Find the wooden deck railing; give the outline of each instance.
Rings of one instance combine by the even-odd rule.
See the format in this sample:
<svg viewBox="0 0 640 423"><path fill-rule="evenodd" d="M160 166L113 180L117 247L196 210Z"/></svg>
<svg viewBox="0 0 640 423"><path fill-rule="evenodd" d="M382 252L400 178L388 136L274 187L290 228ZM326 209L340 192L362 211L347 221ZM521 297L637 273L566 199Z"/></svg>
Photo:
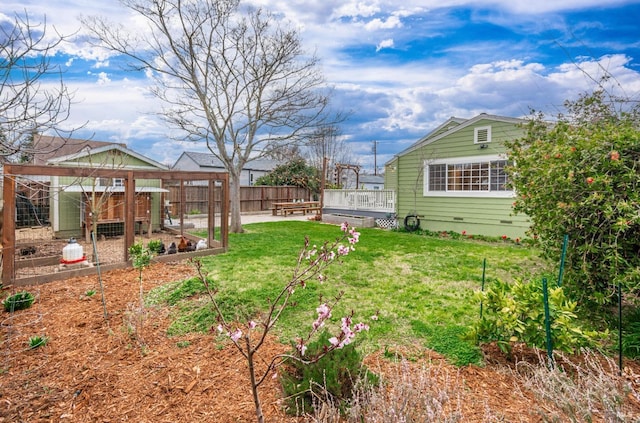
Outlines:
<svg viewBox="0 0 640 423"><path fill-rule="evenodd" d="M396 198L394 190L324 190L324 202L323 207L335 209L372 211L390 213L394 213L396 208Z"/></svg>

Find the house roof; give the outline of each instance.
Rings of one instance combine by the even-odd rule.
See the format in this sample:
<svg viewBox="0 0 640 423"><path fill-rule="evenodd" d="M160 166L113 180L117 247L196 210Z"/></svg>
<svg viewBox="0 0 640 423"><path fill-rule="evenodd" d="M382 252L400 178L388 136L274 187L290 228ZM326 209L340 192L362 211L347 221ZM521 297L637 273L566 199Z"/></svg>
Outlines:
<svg viewBox="0 0 640 423"><path fill-rule="evenodd" d="M479 121L484 120L488 120L518 124L526 123L525 119L493 115L482 113L470 119L465 119L452 117L412 145L406 149L397 154L384 165L387 165L394 161L396 158L407 154L415 150L438 140L458 131L473 125Z"/></svg>
<svg viewBox="0 0 640 423"><path fill-rule="evenodd" d="M384 183L384 177L379 175L360 175L359 178L359 182L361 183L382 184Z"/></svg>
<svg viewBox="0 0 640 423"><path fill-rule="evenodd" d="M55 165L101 153L109 151L116 150L133 157L141 161L148 163L149 165L162 170L168 170L168 167L162 164L144 156L132 150L128 149L121 144L112 144L103 145L95 148L86 148L74 153L63 156L54 157L46 161L50 165ZM135 166L125 166L128 168L135 168ZM78 163L78 166L86 164L84 163Z"/></svg>
<svg viewBox="0 0 640 423"><path fill-rule="evenodd" d="M126 148L126 144L82 139L67 138L43 135L35 135L33 148L34 152L31 163L38 165L46 165L49 160L56 157L67 156L85 150L89 150L109 145L119 145Z"/></svg>
<svg viewBox="0 0 640 423"><path fill-rule="evenodd" d="M190 152L184 151L176 162L176 165L183 156L189 158L201 168L214 168L225 169L223 162L214 155L210 153ZM264 171L268 172L272 170L281 163L277 162L279 161L266 159L255 159L246 163L243 169L247 170Z"/></svg>

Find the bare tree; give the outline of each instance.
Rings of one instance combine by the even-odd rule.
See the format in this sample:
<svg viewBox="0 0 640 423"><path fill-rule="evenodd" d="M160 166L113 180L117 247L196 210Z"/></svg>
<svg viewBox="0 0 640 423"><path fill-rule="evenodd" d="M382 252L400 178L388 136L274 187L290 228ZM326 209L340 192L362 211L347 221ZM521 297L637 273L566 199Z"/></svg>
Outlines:
<svg viewBox="0 0 640 423"><path fill-rule="evenodd" d="M329 169L340 163L353 163L354 159L350 148L340 134L339 128L334 125L327 125L316 129L309 137L305 143L304 154L309 164L321 171L323 167L323 162L324 158L328 159Z"/></svg>
<svg viewBox="0 0 640 423"><path fill-rule="evenodd" d="M26 12L22 14L17 13L7 22L0 22L0 162L26 161L35 152L33 138L35 133L54 132L61 136L60 124L68 119L72 100L72 95L62 80L62 71L58 65L54 64L51 60L60 44L67 38L58 33L54 28L47 26L46 21L34 23ZM50 31L54 32L55 36L51 36Z"/></svg>
<svg viewBox="0 0 640 423"><path fill-rule="evenodd" d="M212 154L222 161L229 173L231 206L231 232L242 232L239 187L241 171L247 162L266 155L284 144L297 143L324 119L328 98L324 91L325 83L318 66L318 59L304 52L298 32L262 9L241 9L239 0L207 0L195 1L167 0L121 0L122 4L136 13L146 24L146 29L135 32L99 17L85 17L80 19L87 29L109 49L130 59L133 69L145 71L155 79L153 92L166 106L160 114L170 125L184 132L186 140L205 142Z"/></svg>

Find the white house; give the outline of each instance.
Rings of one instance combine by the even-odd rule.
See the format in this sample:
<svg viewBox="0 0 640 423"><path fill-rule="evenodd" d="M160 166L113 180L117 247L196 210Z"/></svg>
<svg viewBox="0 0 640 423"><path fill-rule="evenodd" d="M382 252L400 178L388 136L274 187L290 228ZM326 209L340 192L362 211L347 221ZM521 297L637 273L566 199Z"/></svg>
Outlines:
<svg viewBox="0 0 640 423"><path fill-rule="evenodd" d="M190 152L183 152L172 167L172 169L183 171L223 172L227 171L222 162L212 154L208 153ZM271 172L279 163L274 160L258 159L253 160L246 164L242 171L240 178L240 186L253 186L258 178Z"/></svg>
<svg viewBox="0 0 640 423"><path fill-rule="evenodd" d="M376 175L360 175L359 178L360 189L371 190L380 190L384 189L384 176Z"/></svg>

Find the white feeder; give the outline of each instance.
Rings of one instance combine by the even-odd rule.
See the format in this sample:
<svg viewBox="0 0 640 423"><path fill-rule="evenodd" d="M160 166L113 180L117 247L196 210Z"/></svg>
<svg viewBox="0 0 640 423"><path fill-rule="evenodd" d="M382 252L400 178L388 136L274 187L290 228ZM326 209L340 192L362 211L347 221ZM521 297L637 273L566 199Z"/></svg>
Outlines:
<svg viewBox="0 0 640 423"><path fill-rule="evenodd" d="M61 264L73 264L82 262L86 260L83 251L83 247L73 238L71 238L68 243L63 249L62 253L62 257Z"/></svg>

